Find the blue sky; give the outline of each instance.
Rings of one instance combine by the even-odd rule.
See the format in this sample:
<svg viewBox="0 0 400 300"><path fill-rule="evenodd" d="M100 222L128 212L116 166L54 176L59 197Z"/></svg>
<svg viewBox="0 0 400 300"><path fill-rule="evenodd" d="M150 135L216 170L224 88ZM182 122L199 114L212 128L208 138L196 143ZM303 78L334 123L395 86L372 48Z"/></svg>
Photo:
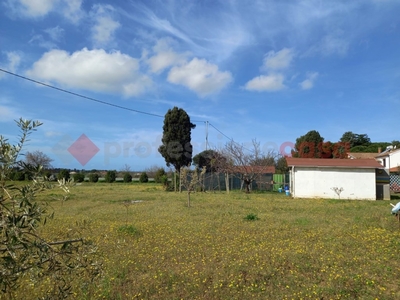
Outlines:
<svg viewBox="0 0 400 300"><path fill-rule="evenodd" d="M205 0L201 1L175 0L116 0L112 1L70 0L2 0L0 6L0 68L81 95L127 108L162 116L175 105L186 110L197 126L191 133L195 154L205 149L206 126L204 121L209 121L208 138L211 147L223 147L229 137L240 143L248 144L255 138L264 150L278 149L283 145L288 153L290 142L312 130L316 130L328 141L337 142L344 132L365 133L375 142L399 140L398 123L400 108L400 0L289 1ZM166 166L157 150L162 134L163 118L116 108L39 85L0 71L0 134L15 142L18 131L13 120L21 118L39 120L45 124L32 136L26 151L41 150L52 158L54 167L94 169L120 169L127 165L133 170L142 170L152 166ZM83 134L100 149L84 166L66 150Z"/></svg>

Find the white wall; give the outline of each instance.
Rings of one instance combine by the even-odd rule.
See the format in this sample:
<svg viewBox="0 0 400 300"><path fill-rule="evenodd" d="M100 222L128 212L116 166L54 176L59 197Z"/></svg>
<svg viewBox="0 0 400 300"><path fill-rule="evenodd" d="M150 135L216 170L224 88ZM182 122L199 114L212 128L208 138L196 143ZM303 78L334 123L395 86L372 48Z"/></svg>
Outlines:
<svg viewBox="0 0 400 300"><path fill-rule="evenodd" d="M395 149L398 151L396 151L390 155L390 158L386 158L387 163L388 163L388 159L390 159L390 168L391 168L395 167L400 166L400 150Z"/></svg>
<svg viewBox="0 0 400 300"><path fill-rule="evenodd" d="M340 199L355 199L376 200L376 188L375 169L326 168L316 168L294 167L294 171L291 172L292 179L291 180L292 187L291 188L293 197L302 198L323 198L338 199L339 197L332 188L335 187L344 189L340 194Z"/></svg>

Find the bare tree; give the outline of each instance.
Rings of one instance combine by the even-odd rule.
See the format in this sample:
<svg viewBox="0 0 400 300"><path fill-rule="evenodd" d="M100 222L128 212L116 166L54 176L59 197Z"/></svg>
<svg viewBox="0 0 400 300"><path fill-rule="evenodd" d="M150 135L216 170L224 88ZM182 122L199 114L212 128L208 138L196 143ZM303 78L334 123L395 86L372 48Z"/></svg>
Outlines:
<svg viewBox="0 0 400 300"><path fill-rule="evenodd" d="M202 169L200 173L198 169L191 171L185 167L181 167L180 172L180 178L181 186L185 188L187 192L188 198L188 207L190 207L190 196L191 192L195 191L196 187L200 186L206 172L206 167L201 168Z"/></svg>
<svg viewBox="0 0 400 300"><path fill-rule="evenodd" d="M248 149L242 144L237 143L233 141L228 142L223 150L223 154L227 159L227 160L224 166L226 173L234 174L240 178L242 182L242 186L245 185L246 193L249 193L252 182L260 178L262 174L269 173L271 172L271 167L275 166L275 161L277 154L272 150L265 153L260 149L260 143L253 139L251 149Z"/></svg>
<svg viewBox="0 0 400 300"><path fill-rule="evenodd" d="M51 162L54 160L50 158L50 157L41 151L37 150L33 152L27 152L25 155L25 160L26 164L30 165L35 167L42 166L43 169L48 169L52 168Z"/></svg>
<svg viewBox="0 0 400 300"><path fill-rule="evenodd" d="M229 172L230 160L225 156L225 152L223 148L219 150L214 150L214 154L211 160L211 161L210 165L217 175L218 179L220 173L223 173L225 178L226 191L229 193ZM219 185L219 180L218 182L218 187Z"/></svg>
<svg viewBox="0 0 400 300"><path fill-rule="evenodd" d="M131 166L128 164L124 164L124 166L122 167L120 171L126 173L130 173L131 171Z"/></svg>

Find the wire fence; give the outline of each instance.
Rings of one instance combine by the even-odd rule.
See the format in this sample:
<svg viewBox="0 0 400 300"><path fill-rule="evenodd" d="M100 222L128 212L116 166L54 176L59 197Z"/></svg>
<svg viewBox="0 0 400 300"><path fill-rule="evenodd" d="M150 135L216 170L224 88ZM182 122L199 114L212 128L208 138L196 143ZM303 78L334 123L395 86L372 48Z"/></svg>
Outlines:
<svg viewBox="0 0 400 300"><path fill-rule="evenodd" d="M216 173L206 173L202 183L204 191L226 191L228 186L228 190L240 190L245 188L241 179L239 175L234 174ZM251 183L250 188L251 190L266 191L270 191L274 190L273 174L264 174L257 176L256 180Z"/></svg>

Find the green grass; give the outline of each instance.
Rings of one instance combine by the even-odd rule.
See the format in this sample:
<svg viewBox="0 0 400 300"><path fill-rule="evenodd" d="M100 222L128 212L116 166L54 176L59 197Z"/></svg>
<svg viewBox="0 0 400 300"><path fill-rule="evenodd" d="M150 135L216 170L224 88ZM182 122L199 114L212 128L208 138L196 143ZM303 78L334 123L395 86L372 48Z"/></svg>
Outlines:
<svg viewBox="0 0 400 300"><path fill-rule="evenodd" d="M263 193L245 194L240 192L222 193L192 193L191 198L191 208L187 207L187 197L186 193L164 192L159 184L93 184L85 183L72 188L71 192L74 196L63 204L53 201L51 205L55 211L55 217L42 229L44 234L50 237L64 236L71 228L79 227L80 235L96 243L104 265L104 273L93 283L87 283L84 278L75 278L75 299L400 299L398 284L400 280L400 226L390 213L391 207L388 201L366 201L293 199L278 193ZM32 285L28 278L23 278L25 282L16 295L16 299L35 299L46 287L46 282L42 285ZM246 220L249 215L256 217L256 223ZM52 190L48 195L54 195L58 191Z"/></svg>

